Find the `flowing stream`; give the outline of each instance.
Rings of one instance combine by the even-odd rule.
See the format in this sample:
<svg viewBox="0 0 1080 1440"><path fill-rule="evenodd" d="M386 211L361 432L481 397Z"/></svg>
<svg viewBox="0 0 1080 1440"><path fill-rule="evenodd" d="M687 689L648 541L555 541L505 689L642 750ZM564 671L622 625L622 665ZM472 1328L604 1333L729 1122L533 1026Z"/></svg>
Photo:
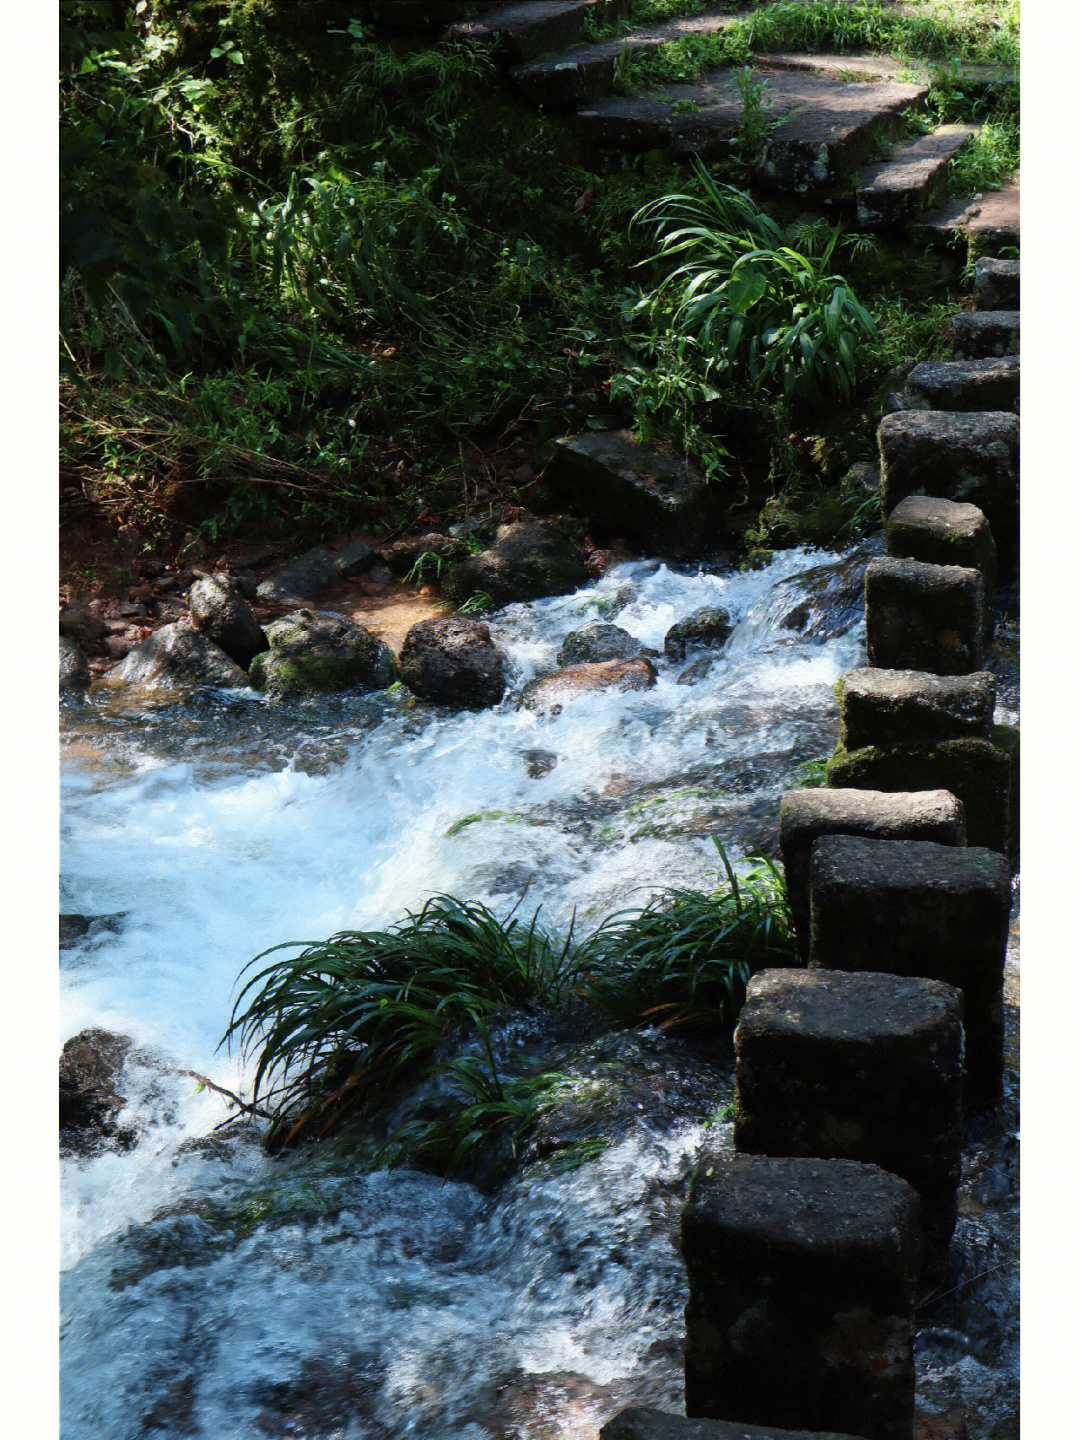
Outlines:
<svg viewBox="0 0 1080 1440"><path fill-rule="evenodd" d="M489 623L512 661L513 689L498 709L474 714L430 710L390 693L278 710L247 694L199 695L159 712L125 713L115 700L70 707L64 721L62 913L98 918L62 956L61 1042L90 1025L133 1037L123 1085L135 1146L63 1161L62 1408L64 1440L310 1438L314 1440L510 1440L594 1440L599 1424L628 1402L680 1409L683 1272L674 1242L686 1179L702 1140L729 1142L730 1127L707 1117L729 1097L718 1068L715 1104L703 1103L701 1069L677 1041L645 1040L662 1057L667 1095L595 1159L563 1174L528 1168L494 1195L411 1171L365 1172L328 1158L268 1159L241 1125L216 1131L229 1109L183 1071L247 1094L251 1082L239 1057L218 1048L243 964L269 946L390 923L437 891L481 899L503 914L516 904L562 933L673 886L714 883L717 835L733 857L774 845L778 796L836 743L835 680L862 660L861 565L873 546L842 556L792 550L751 574L626 563L575 595L502 609ZM1014 1284L1007 1216L1014 1159L1001 1126L973 1139L968 1205L958 1231L961 1285L920 1333L920 1401L937 1413L961 1409L996 1437L1014 1402ZM522 684L553 666L562 637L588 620L607 617L659 652L669 625L705 604L723 604L736 624L724 650L658 660L659 683L645 693L595 692L544 716L515 708ZM982 1195L988 1168L1000 1193Z"/></svg>

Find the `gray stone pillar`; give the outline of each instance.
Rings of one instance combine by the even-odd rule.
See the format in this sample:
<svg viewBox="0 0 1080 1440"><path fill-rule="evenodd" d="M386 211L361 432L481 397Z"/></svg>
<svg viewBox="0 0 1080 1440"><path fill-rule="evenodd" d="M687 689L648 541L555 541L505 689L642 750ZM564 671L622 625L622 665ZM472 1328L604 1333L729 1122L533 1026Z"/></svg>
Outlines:
<svg viewBox="0 0 1080 1440"><path fill-rule="evenodd" d="M986 596L983 575L976 569L886 557L871 561L866 572L866 642L869 664L876 667L918 670L944 675L966 674L983 669L986 656Z"/></svg>

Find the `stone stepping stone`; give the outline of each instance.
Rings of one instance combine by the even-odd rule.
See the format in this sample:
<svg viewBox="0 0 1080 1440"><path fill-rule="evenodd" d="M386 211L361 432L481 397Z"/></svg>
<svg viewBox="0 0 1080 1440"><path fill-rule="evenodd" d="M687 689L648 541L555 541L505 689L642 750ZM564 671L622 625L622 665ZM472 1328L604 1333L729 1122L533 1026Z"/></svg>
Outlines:
<svg viewBox="0 0 1080 1440"><path fill-rule="evenodd" d="M988 736L992 725L996 693L996 677L987 671L960 676L939 676L920 671L871 668L862 668L846 673L840 681L839 694L844 746L852 750L871 745L896 745L918 740L934 740Z"/></svg>
<svg viewBox="0 0 1080 1440"><path fill-rule="evenodd" d="M931 84L935 77L933 65L921 65L908 58L898 59L891 56L869 53L826 55L786 52L762 52L754 56L755 63L767 64L775 68L810 69L822 71L845 81L856 79L912 79L921 84ZM957 75L962 78L969 93L984 93L1017 81L1016 67L961 62L957 69Z"/></svg>
<svg viewBox="0 0 1080 1440"><path fill-rule="evenodd" d="M860 1440L856 1437L802 1430L796 1431L706 1419L694 1419L641 1407L633 1407L619 1413L602 1427L599 1433L599 1440Z"/></svg>
<svg viewBox="0 0 1080 1440"><path fill-rule="evenodd" d="M976 261L974 279L977 306L980 310L1001 311L1020 310L1020 268L1018 259L998 259L983 257Z"/></svg>
<svg viewBox="0 0 1080 1440"><path fill-rule="evenodd" d="M595 43L577 46L565 51L512 67L508 74L523 100L549 111L574 109L600 99L612 90L619 58L624 55L656 48L686 36L715 34L735 22L736 16L726 14L689 17L650 27Z"/></svg>
<svg viewBox="0 0 1080 1440"><path fill-rule="evenodd" d="M1015 180L998 190L966 200L952 200L918 220L913 227L913 238L921 243L947 249L959 239L977 240L982 250L1020 247L1020 203L1019 180L1018 175Z"/></svg>
<svg viewBox="0 0 1080 1440"><path fill-rule="evenodd" d="M958 411L1011 411L1019 408L1020 375L1018 355L967 360L922 362L914 367L905 380L905 397L910 408Z"/></svg>
<svg viewBox="0 0 1080 1440"><path fill-rule="evenodd" d="M1018 356L1020 348L1020 310L982 310L960 312L951 321L951 332L954 349L959 358L974 359L987 357Z"/></svg>
<svg viewBox="0 0 1080 1440"><path fill-rule="evenodd" d="M586 19L591 15L602 20L615 18L627 8L626 0L518 0L451 25L447 32L447 39L487 42L493 44L498 55L510 61L524 62L574 44L581 36Z"/></svg>
<svg viewBox="0 0 1080 1440"><path fill-rule="evenodd" d="M752 71L755 79L768 85L763 98L774 124L764 145L758 176L762 183L776 188L803 191L833 185L867 157L877 139L894 132L905 109L924 100L927 87L891 81L843 81L820 70L777 70L762 66ZM739 131L745 107L737 86L743 70L727 67L710 72L694 83L669 85L643 96L605 99L578 112L578 123L586 139L597 146L639 151L670 146L675 154L722 154Z"/></svg>
<svg viewBox="0 0 1080 1440"><path fill-rule="evenodd" d="M928 840L951 845L964 845L965 836L963 807L956 797L944 790L903 793L874 791L867 789L811 788L785 792L780 803L780 847L800 958L807 963L810 950L810 860L814 842L823 835L844 834L875 838Z"/></svg>
<svg viewBox="0 0 1080 1440"><path fill-rule="evenodd" d="M751 978L735 1035L736 1108L734 1141L737 1152L847 1159L875 1165L905 1179L920 1195L926 1278L938 1280L947 1269L949 1243L955 1228L963 1135L963 1067L962 996L956 988L931 980L863 972L769 969Z"/></svg>
<svg viewBox="0 0 1080 1440"><path fill-rule="evenodd" d="M735 1417L745 1426L805 1427L867 1436L869 1440L911 1440L914 1401L913 1308L920 1265L918 1196L907 1182L876 1167L842 1159L778 1158L705 1150L681 1222L681 1247L690 1288L686 1316L686 1408L688 1416L721 1419Z"/></svg>
<svg viewBox="0 0 1080 1440"><path fill-rule="evenodd" d="M811 969L864 971L937 980L963 991L967 1074L972 1091L991 1097L1000 1092L1003 1063L1003 979L1011 899L1009 866L1003 855L984 848L947 846L927 841L875 839L843 835L822 837L814 843L811 858Z"/></svg>
<svg viewBox="0 0 1080 1440"><path fill-rule="evenodd" d="M996 552L989 525L983 512L975 505L913 494L899 503L889 515L885 528L886 553L890 558L915 560L935 565L953 565L976 569L983 577L985 636L987 648L992 643L995 625Z"/></svg>
<svg viewBox="0 0 1080 1440"><path fill-rule="evenodd" d="M689 556L716 547L721 536L716 487L710 487L698 469L668 448L642 447L628 430L583 433L557 440L547 474L548 484L573 508L609 534L634 539L660 555Z"/></svg>
<svg viewBox="0 0 1080 1440"><path fill-rule="evenodd" d="M925 670L942 675L967 674L984 668L986 656L987 609L984 580L979 570L956 565L941 565L888 557L871 560L866 573L866 646L869 665L881 668Z"/></svg>
<svg viewBox="0 0 1080 1440"><path fill-rule="evenodd" d="M865 229L882 229L899 227L907 223L940 197L946 183L948 162L971 142L979 127L970 125L945 125L900 146L889 159L868 165L860 171L855 188L857 225Z"/></svg>
<svg viewBox="0 0 1080 1440"><path fill-rule="evenodd" d="M955 795L964 807L966 842L1012 857L1016 856L1019 778L1018 731L1006 726L994 726L988 738L974 735L938 740L922 740L914 733L904 743L864 745L853 749L841 743L827 764L827 787L896 792L943 789Z"/></svg>
<svg viewBox="0 0 1080 1440"><path fill-rule="evenodd" d="M885 415L879 426L878 439L882 470L881 499L886 516L909 494L924 494L978 505L989 521L997 549L1000 578L1011 578L1018 550L1019 478L1019 418L1013 413L989 411L974 412L908 410Z"/></svg>

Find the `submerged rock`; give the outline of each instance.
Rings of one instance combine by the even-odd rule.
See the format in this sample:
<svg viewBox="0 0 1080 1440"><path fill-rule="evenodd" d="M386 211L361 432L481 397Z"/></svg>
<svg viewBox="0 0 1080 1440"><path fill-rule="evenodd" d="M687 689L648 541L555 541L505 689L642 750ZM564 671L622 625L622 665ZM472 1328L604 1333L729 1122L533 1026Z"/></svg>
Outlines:
<svg viewBox="0 0 1080 1440"><path fill-rule="evenodd" d="M634 658L650 652L627 631L616 625L600 620L590 622L577 631L570 632L564 639L558 654L558 663L563 666L578 663L591 663Z"/></svg>
<svg viewBox="0 0 1080 1440"><path fill-rule="evenodd" d="M475 594L487 594L495 605L531 600L569 592L587 583L589 575L583 555L565 529L556 522L531 519L500 526L491 547L450 566L443 584L444 592L460 603Z"/></svg>
<svg viewBox="0 0 1080 1440"><path fill-rule="evenodd" d="M240 667L247 670L255 656L268 648L267 638L253 611L236 586L223 576L208 576L196 580L189 589L188 603L195 626L218 646Z"/></svg>
<svg viewBox="0 0 1080 1440"><path fill-rule="evenodd" d="M557 714L564 704L580 695L608 688L617 688L624 691L638 691L650 688L656 684L657 674L655 667L648 659L641 657L626 661L612 661L567 666L553 674L535 678L524 687L521 699L521 708Z"/></svg>
<svg viewBox="0 0 1080 1440"><path fill-rule="evenodd" d="M506 688L504 656L492 640L488 626L458 615L422 621L412 627L406 635L400 654L401 679L417 695L432 702L476 709L498 704Z"/></svg>
<svg viewBox="0 0 1080 1440"><path fill-rule="evenodd" d="M684 660L688 648L703 647L717 648L723 645L732 632L733 626L729 613L721 607L703 607L670 627L665 636L664 650L669 659Z"/></svg>
<svg viewBox="0 0 1080 1440"><path fill-rule="evenodd" d="M208 637L197 631L174 623L162 627L129 651L121 663L108 676L108 682L140 688L180 690L201 686L224 687L247 686L248 679L244 671Z"/></svg>
<svg viewBox="0 0 1080 1440"><path fill-rule="evenodd" d="M125 1149L134 1143L134 1133L119 1126L117 1118L127 1099L118 1090L120 1074L132 1043L128 1037L97 1029L88 1029L69 1039L64 1046L59 1065L60 1134L62 1150L90 1153L108 1140Z"/></svg>
<svg viewBox="0 0 1080 1440"><path fill-rule="evenodd" d="M251 666L251 683L275 700L307 697L317 694L354 689L373 690L385 688L394 681L396 667L392 653L383 642L363 627L338 616L316 616L309 610L296 610L265 627L270 649L256 657Z"/></svg>

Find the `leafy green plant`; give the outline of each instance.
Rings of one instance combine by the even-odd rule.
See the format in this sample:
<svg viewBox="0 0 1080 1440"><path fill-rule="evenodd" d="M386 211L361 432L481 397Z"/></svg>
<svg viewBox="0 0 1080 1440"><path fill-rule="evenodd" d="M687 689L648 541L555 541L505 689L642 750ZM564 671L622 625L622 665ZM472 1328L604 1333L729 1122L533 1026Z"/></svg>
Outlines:
<svg viewBox="0 0 1080 1440"><path fill-rule="evenodd" d="M470 615L479 614L491 609L494 605L493 597L485 592L477 592L465 600L458 608L458 613L462 615Z"/></svg>
<svg viewBox="0 0 1080 1440"><path fill-rule="evenodd" d="M750 174L760 163L763 149L773 122L769 120L766 99L768 84L766 80L757 77L751 66L745 66L736 80L736 86L742 105L737 138L737 145L740 165L745 173Z"/></svg>
<svg viewBox="0 0 1080 1440"><path fill-rule="evenodd" d="M755 388L778 386L786 395L810 398L831 394L850 396L855 382L857 345L877 338L873 319L843 278L828 269L840 232L837 228L819 255L804 254L785 244L782 229L742 191L716 182L698 159L694 168L703 194L667 194L638 211L634 223L652 229L660 248L648 263L674 266L637 308L657 326L664 324L695 339L706 359L708 372L743 372Z"/></svg>

